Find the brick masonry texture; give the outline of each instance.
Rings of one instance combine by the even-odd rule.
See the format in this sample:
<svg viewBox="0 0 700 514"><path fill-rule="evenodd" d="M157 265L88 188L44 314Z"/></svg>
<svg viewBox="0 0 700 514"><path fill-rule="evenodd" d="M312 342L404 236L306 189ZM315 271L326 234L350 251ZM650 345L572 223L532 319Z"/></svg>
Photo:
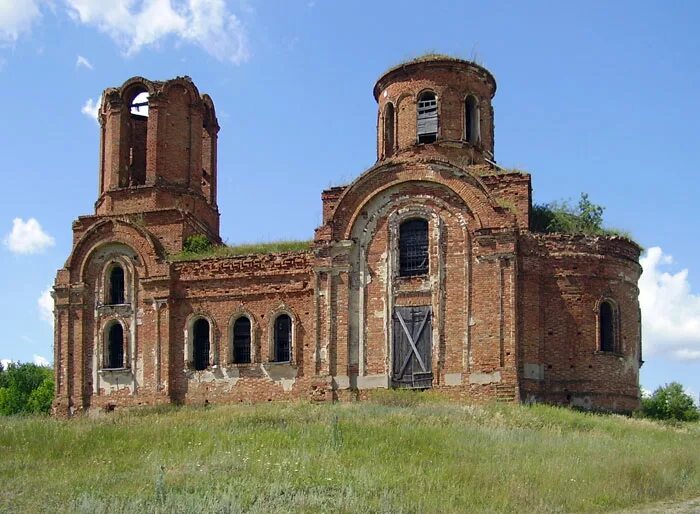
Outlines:
<svg viewBox="0 0 700 514"><path fill-rule="evenodd" d="M177 260L168 257L182 251L187 237L200 234L220 244L216 186L218 124L212 99L200 93L187 76L159 83L136 77L105 91L101 108L100 189L93 215L80 217L73 225L73 250L55 279L55 414L65 416L85 411L167 403L253 402L300 399L323 401L364 399L371 389L392 387L396 308L417 307L429 309L432 388L452 397L473 401L537 401L628 413L639 405L638 375L642 357L638 288L640 247L625 238L530 233L531 179L529 173L501 171L494 163L494 118L491 103L497 85L489 72L476 64L452 59L436 59L397 66L381 77L373 90L378 103L377 162L350 184L322 191L323 218L310 251ZM428 271L414 277L400 275L399 236L402 222L420 217L428 224ZM417 144L417 99L425 90L435 93L439 105L437 142ZM290 360L277 363L274 340L276 321L281 315L291 318ZM250 362L235 362L233 327L243 316L250 321ZM614 348L601 351L601 302L613 305ZM108 369L109 337L117 323L122 329L123 366ZM209 349L204 366L195 366L195 333L201 319L207 320ZM476 97L479 138L468 138L466 98ZM124 299L115 305L110 296L114 268L123 269ZM131 114L131 102L139 93L148 92L148 116Z"/></svg>

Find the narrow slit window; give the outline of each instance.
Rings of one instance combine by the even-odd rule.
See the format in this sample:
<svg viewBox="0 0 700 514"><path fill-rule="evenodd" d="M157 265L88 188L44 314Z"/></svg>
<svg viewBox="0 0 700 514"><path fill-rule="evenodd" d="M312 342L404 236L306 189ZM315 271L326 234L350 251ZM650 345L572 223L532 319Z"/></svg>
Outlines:
<svg viewBox="0 0 700 514"><path fill-rule="evenodd" d="M615 319L613 305L608 301L603 301L600 306L599 318L600 338L600 350L604 352L614 352L616 348L615 325Z"/></svg>
<svg viewBox="0 0 700 514"><path fill-rule="evenodd" d="M209 366L210 356L210 327L209 323L206 319L200 318L195 321L193 325L193 357L195 370L205 370Z"/></svg>
<svg viewBox="0 0 700 514"><path fill-rule="evenodd" d="M244 316L237 319L233 328L233 363L251 363L251 321L246 317Z"/></svg>
<svg viewBox="0 0 700 514"><path fill-rule="evenodd" d="M105 354L105 367L108 369L119 369L124 367L124 333L122 325L119 323L114 323L109 328L107 338L107 346Z"/></svg>
<svg viewBox="0 0 700 514"><path fill-rule="evenodd" d="M109 277L109 304L114 305L120 305L125 303L125 276L123 268L117 265L111 269Z"/></svg>
<svg viewBox="0 0 700 514"><path fill-rule="evenodd" d="M438 132L438 108L436 95L432 92L425 92L419 97L417 111L417 134L419 143L431 143L436 141Z"/></svg>
<svg viewBox="0 0 700 514"><path fill-rule="evenodd" d="M392 103L388 103L385 110L384 121L384 152L386 157L392 156L394 152L395 140L395 126L394 119L395 111Z"/></svg>
<svg viewBox="0 0 700 514"><path fill-rule="evenodd" d="M473 95L469 95L465 101L465 140L474 145L480 141L480 112L477 99Z"/></svg>
<svg viewBox="0 0 700 514"><path fill-rule="evenodd" d="M282 313L275 321L274 328L274 352L273 361L280 362L289 362L291 353L292 323L290 316Z"/></svg>
<svg viewBox="0 0 700 514"><path fill-rule="evenodd" d="M428 221L423 219L412 219L403 222L400 227L399 232L399 271L400 276L413 276L428 274L429 263Z"/></svg>

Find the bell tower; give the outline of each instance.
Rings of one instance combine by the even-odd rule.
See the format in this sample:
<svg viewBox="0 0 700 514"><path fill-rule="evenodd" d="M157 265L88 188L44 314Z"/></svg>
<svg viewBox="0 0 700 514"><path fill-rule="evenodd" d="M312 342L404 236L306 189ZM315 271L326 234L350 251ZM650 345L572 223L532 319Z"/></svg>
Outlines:
<svg viewBox="0 0 700 514"><path fill-rule="evenodd" d="M494 160L494 129L492 100L496 91L496 82L491 73L481 66L470 61L439 55L427 55L392 68L381 76L374 87L374 97L378 104L377 160L395 157L403 153L436 153L465 164L484 164Z"/></svg>
<svg viewBox="0 0 700 514"><path fill-rule="evenodd" d="M143 216L149 226L151 222L172 224L172 217L178 213L191 228L172 240L158 236L170 251L180 251L182 243L188 232L206 234L214 243L219 241L219 214L217 204L217 136L219 129L213 102L208 95L201 95L189 77L179 77L166 81L151 81L141 77L133 77L117 88L109 88L103 93L99 116L101 135L99 174L99 196L95 206L95 214L99 216Z"/></svg>

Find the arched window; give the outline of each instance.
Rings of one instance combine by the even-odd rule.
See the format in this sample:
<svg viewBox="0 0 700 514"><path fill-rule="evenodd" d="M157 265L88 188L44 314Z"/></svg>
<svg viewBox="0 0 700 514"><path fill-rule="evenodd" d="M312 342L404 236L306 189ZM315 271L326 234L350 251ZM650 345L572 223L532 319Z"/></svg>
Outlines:
<svg viewBox="0 0 700 514"><path fill-rule="evenodd" d="M146 159L148 116L148 102L149 96L147 91L140 91L131 99L128 133L129 150L128 161L128 171L127 184L121 184L121 187L139 185L144 185L146 180Z"/></svg>
<svg viewBox="0 0 700 514"><path fill-rule="evenodd" d="M122 325L116 321L109 328L107 335L104 364L106 369L117 369L125 367L124 364L124 333Z"/></svg>
<svg viewBox="0 0 700 514"><path fill-rule="evenodd" d="M242 316L235 321L233 328L233 363L251 363L251 323L249 318Z"/></svg>
<svg viewBox="0 0 700 514"><path fill-rule="evenodd" d="M474 145L480 141L480 112L478 104L478 101L475 96L470 95L466 98L464 107L465 111L465 140Z"/></svg>
<svg viewBox="0 0 700 514"><path fill-rule="evenodd" d="M281 314L275 319L274 326L274 353L271 360L278 362L289 362L291 354L292 330L292 321L289 315L285 314Z"/></svg>
<svg viewBox="0 0 700 514"><path fill-rule="evenodd" d="M599 327L600 351L607 352L614 352L616 348L615 312L613 304L609 301L604 301L600 304L599 315Z"/></svg>
<svg viewBox="0 0 700 514"><path fill-rule="evenodd" d="M209 366L210 342L210 324L205 318L199 318L194 322L192 331L193 357L195 370L204 370Z"/></svg>
<svg viewBox="0 0 700 514"><path fill-rule="evenodd" d="M386 157L392 156L394 152L395 140L395 125L394 121L395 111L392 103L388 103L385 110L384 117L384 152Z"/></svg>
<svg viewBox="0 0 700 514"><path fill-rule="evenodd" d="M417 107L417 134L419 143L431 143L436 141L438 132L438 108L436 94L427 90L419 96Z"/></svg>
<svg viewBox="0 0 700 514"><path fill-rule="evenodd" d="M400 226L399 233L399 272L400 276L413 276L427 274L429 267L429 253L428 230L428 224L427 220L418 218L404 221Z"/></svg>
<svg viewBox="0 0 700 514"><path fill-rule="evenodd" d="M109 295L108 297L110 305L119 305L125 303L125 277L123 267L116 265L111 268L109 275Z"/></svg>

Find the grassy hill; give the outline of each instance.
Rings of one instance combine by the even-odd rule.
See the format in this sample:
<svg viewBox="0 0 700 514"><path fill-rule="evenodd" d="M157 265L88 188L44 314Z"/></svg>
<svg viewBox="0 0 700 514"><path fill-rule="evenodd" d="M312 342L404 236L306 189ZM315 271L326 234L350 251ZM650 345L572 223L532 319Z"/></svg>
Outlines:
<svg viewBox="0 0 700 514"><path fill-rule="evenodd" d="M0 419L0 511L113 513L118 512L405 512L604 512L664 499L700 497L700 423L674 426L616 416L590 415L552 407L501 405L473 406L442 401L429 393L388 392L377 394L372 402L333 405L277 404L145 409L66 421L35 417L11 417Z"/></svg>

